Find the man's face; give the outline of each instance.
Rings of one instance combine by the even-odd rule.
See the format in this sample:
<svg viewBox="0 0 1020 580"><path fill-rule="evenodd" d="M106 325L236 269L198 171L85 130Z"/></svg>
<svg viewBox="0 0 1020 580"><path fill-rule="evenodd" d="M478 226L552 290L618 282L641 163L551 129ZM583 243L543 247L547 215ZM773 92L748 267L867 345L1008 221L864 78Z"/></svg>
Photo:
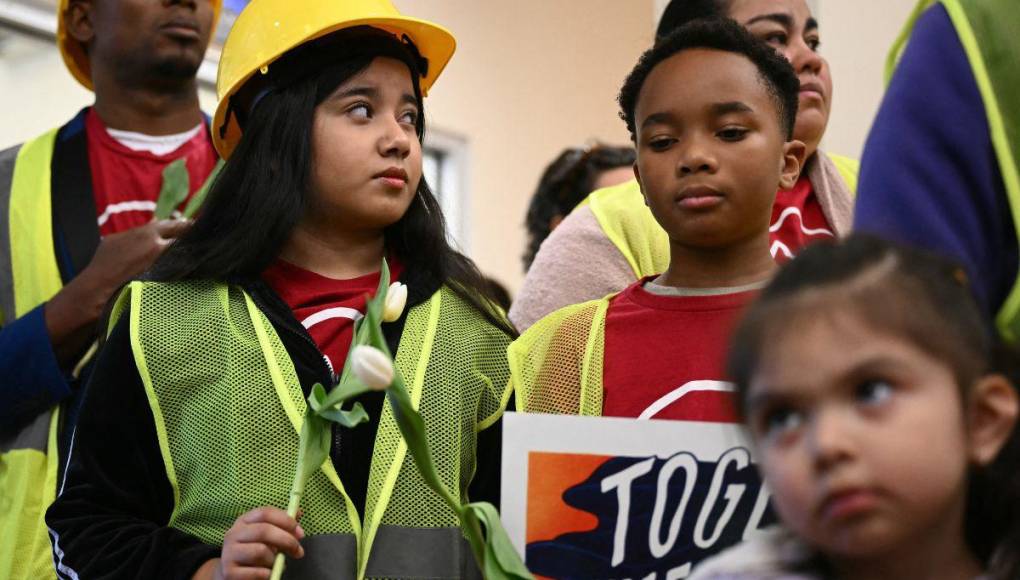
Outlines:
<svg viewBox="0 0 1020 580"><path fill-rule="evenodd" d="M129 82L135 79L157 77L169 80L186 80L194 77L201 63L212 32L214 8L211 0L83 0L71 3L69 28L73 36L85 45L94 71L101 62L119 78ZM76 10L80 16L75 18Z"/></svg>
<svg viewBox="0 0 1020 580"><path fill-rule="evenodd" d="M635 107L637 158L635 172L652 213L674 243L707 249L733 245L757 235L766 235L777 188L793 186L800 165L787 154L790 147L804 148L799 142L786 144L776 107L752 61L741 55L717 50L691 49L679 53L657 64L645 80Z"/></svg>

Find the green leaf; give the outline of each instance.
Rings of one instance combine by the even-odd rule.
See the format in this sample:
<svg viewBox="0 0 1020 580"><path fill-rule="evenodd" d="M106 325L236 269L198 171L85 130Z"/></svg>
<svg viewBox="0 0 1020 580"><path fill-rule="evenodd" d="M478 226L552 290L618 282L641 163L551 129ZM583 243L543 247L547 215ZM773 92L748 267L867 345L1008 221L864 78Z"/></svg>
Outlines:
<svg viewBox="0 0 1020 580"><path fill-rule="evenodd" d="M297 475L304 483L319 469L328 456L331 440L331 431L329 422L319 416L309 407L305 414L301 432L299 451L298 456Z"/></svg>
<svg viewBox="0 0 1020 580"><path fill-rule="evenodd" d="M167 165L162 172L162 184L154 215L157 220L168 219L176 207L182 203L187 197L190 189L190 179L185 158L180 158Z"/></svg>
<svg viewBox="0 0 1020 580"><path fill-rule="evenodd" d="M204 183L196 192L189 201L182 213L184 218L192 218L198 211L201 207L213 183L225 164L224 160L219 159Z"/></svg>
<svg viewBox="0 0 1020 580"><path fill-rule="evenodd" d="M323 407L328 409L342 404L348 400L371 390L354 376L353 373L349 373L345 376L342 376L339 382L326 397L323 402Z"/></svg>
<svg viewBox="0 0 1020 580"><path fill-rule="evenodd" d="M327 396L324 388L321 383L315 383L312 388L309 396L307 400L310 408L317 413L330 405L327 401Z"/></svg>
<svg viewBox="0 0 1020 580"><path fill-rule="evenodd" d="M342 410L334 408L328 410L318 411L318 416L341 425L348 428L353 428L359 424L369 420L369 416L361 404L356 402L353 406L351 410Z"/></svg>
<svg viewBox="0 0 1020 580"><path fill-rule="evenodd" d="M374 296L369 299L366 305L366 315L356 321L354 329L354 337L350 346L351 351L356 346L371 344L372 328L380 326L381 317L385 304L385 297L389 286L390 274L387 261L383 258L380 273L380 280ZM340 376L340 383L342 384L351 379L351 357L347 356ZM392 359L392 356L388 348L379 348Z"/></svg>
<svg viewBox="0 0 1020 580"><path fill-rule="evenodd" d="M486 532L485 549L485 562L484 577L488 579L504 578L519 579L534 579L531 575L511 541L503 526L496 509L492 504L485 502L477 502L465 506L485 527Z"/></svg>
<svg viewBox="0 0 1020 580"><path fill-rule="evenodd" d="M365 324L370 331L379 329L380 326L387 293L390 283L390 273L386 259L384 257L381 267L379 283L375 295L368 302L366 306L366 320ZM371 323L374 319L375 323Z"/></svg>
<svg viewBox="0 0 1020 580"><path fill-rule="evenodd" d="M393 385L386 390L386 395L391 407L398 427L407 444L409 450L425 482L445 500L451 507L459 512L460 506L443 484L432 461L427 441L423 419L418 412L414 409L399 370L395 369L395 377Z"/></svg>

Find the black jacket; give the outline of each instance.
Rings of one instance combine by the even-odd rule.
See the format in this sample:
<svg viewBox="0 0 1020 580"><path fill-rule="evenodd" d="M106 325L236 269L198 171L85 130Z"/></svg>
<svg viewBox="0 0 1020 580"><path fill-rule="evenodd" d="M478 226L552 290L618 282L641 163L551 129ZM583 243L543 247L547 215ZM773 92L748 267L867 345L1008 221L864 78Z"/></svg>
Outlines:
<svg viewBox="0 0 1020 580"><path fill-rule="evenodd" d="M162 578L189 579L205 561L219 556L220 549L181 531L167 527L174 506L173 495L159 447L153 415L131 351L127 316L118 321L99 357L87 389L72 445L67 471L57 499L46 515L59 577L72 577L72 571L82 578ZM321 352L282 300L261 279L239 282L273 325L290 356L306 397L314 383L332 384L332 377ZM359 513L363 516L369 471L384 394L372 391L359 398L371 420L351 430L334 424L331 459ZM478 435L478 466L468 494L473 501L489 501L498 506L501 435L500 421ZM400 320L382 326L390 349L397 352L408 309L427 300L440 286L439 282L409 268L401 278L409 287L408 304Z"/></svg>

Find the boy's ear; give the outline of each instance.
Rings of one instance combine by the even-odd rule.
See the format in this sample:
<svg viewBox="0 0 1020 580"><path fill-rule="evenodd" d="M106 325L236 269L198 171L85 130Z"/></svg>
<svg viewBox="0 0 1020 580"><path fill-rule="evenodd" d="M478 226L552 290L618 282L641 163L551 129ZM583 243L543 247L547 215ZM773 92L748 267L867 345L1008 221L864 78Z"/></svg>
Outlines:
<svg viewBox="0 0 1020 580"><path fill-rule="evenodd" d="M793 187L799 178L800 174L805 162L806 152L806 147L804 143L798 140L792 140L785 143L783 147L783 160L781 169L779 189L789 189Z"/></svg>
<svg viewBox="0 0 1020 580"><path fill-rule="evenodd" d="M645 205L648 206L649 202L646 194L644 189L639 169L636 162L632 165L632 169L636 180L639 186Z"/></svg>
<svg viewBox="0 0 1020 580"><path fill-rule="evenodd" d="M92 19L92 2L88 0L71 0L64 15L68 35L85 46L92 40L95 34Z"/></svg>
<svg viewBox="0 0 1020 580"><path fill-rule="evenodd" d="M974 464L987 465L994 460L1015 429L1020 408L1020 398L1010 381L1000 373L983 376L975 385L970 394L968 414L969 448L970 459Z"/></svg>

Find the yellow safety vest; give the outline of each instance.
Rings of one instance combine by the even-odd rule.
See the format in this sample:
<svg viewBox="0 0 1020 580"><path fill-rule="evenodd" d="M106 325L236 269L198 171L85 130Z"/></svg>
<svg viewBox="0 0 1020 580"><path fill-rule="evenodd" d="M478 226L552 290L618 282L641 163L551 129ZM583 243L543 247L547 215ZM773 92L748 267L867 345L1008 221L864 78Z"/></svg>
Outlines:
<svg viewBox="0 0 1020 580"><path fill-rule="evenodd" d="M294 366L273 326L245 292L237 287L209 282L133 283L120 297L113 312L129 315L132 353L152 410L159 444L175 501L169 525L218 546L238 515L262 505L286 506L296 463L302 419L306 403ZM302 501L306 557L288 564L288 578L428 577L449 578L479 575L471 551L460 531L458 517L423 481L399 431L389 405L384 405L375 442L363 520L358 514L330 460L308 481ZM509 339L446 287L408 313L395 362L405 378L411 398L422 415L440 477L455 497L462 498L475 471L476 435L500 418L510 397L505 352Z"/></svg>
<svg viewBox="0 0 1020 580"><path fill-rule="evenodd" d="M610 296L562 308L546 316L530 327L508 347L507 353L517 410L522 412L601 416L603 407L603 374L605 322Z"/></svg>
<svg viewBox="0 0 1020 580"><path fill-rule="evenodd" d="M938 1L945 7L965 52L982 98L991 138L1008 199L1017 236L1020 241L1020 168L1017 157L1020 147L1020 84L1020 40L1020 10L1015 0L921 0L914 9L905 28L891 50L886 65L887 82L892 76L917 20L926 9ZM1020 276L997 314L996 323L1001 335L1012 343L1020 342Z"/></svg>
<svg viewBox="0 0 1020 580"><path fill-rule="evenodd" d="M51 163L57 130L55 129L13 150L0 154L0 208L6 209L7 215L0 217L0 223L6 220L6 238L0 241L7 246L0 251L0 311L3 321L13 321L48 300L61 289L62 283L53 243L51 200ZM40 416L11 440L0 442L0 578L33 579L55 578L50 541L44 521L45 511L55 498L57 477L57 436L59 413L55 407Z"/></svg>
<svg viewBox="0 0 1020 580"><path fill-rule="evenodd" d="M669 245L667 236L646 205L636 181L629 182L593 192L585 201L608 238L619 250L633 270L636 279L663 272L669 265ZM856 160L832 154L828 154L850 190L856 191L859 164Z"/></svg>

